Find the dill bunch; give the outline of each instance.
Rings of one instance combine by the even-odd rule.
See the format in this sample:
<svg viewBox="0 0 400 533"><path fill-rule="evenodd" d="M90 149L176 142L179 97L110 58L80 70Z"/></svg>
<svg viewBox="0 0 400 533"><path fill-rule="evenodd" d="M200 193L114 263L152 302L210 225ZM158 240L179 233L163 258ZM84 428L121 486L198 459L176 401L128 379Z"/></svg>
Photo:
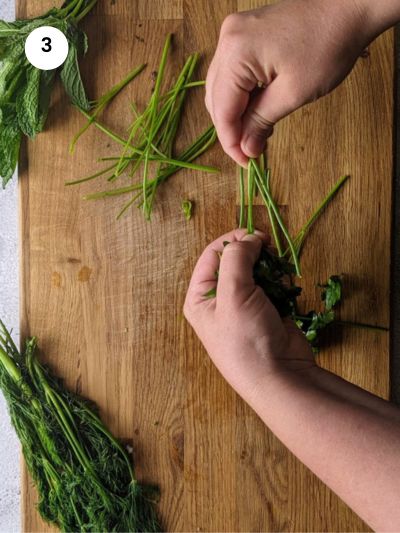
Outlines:
<svg viewBox="0 0 400 533"><path fill-rule="evenodd" d="M6 399L12 422L21 443L24 457L29 471L36 485L39 497L38 510L43 519L56 525L63 531L130 532L151 532L160 531L153 504L158 494L155 488L142 485L136 480L129 455L104 425L99 417L93 404L65 389L61 382L45 367L40 364L36 354L37 342L35 338L27 339L24 352L20 353L4 325L0 320L0 388Z"/></svg>

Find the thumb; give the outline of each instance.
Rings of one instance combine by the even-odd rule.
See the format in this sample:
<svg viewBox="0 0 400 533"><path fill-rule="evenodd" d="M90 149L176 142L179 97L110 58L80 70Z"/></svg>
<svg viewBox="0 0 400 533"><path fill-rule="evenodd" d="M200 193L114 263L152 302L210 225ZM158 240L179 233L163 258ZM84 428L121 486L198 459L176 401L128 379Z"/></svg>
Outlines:
<svg viewBox="0 0 400 533"><path fill-rule="evenodd" d="M277 78L260 93L254 99L249 106L243 118L242 128L241 147L244 154L249 157L257 157L264 151L266 139L272 134L275 123L289 114L296 109L299 105L293 95L289 93L288 88L290 85L282 76Z"/></svg>
<svg viewBox="0 0 400 533"><path fill-rule="evenodd" d="M218 278L217 295L217 302L226 298L230 299L244 292L254 289L253 267L259 256L261 251L263 234L245 234L240 241L235 241L225 246L221 259Z"/></svg>

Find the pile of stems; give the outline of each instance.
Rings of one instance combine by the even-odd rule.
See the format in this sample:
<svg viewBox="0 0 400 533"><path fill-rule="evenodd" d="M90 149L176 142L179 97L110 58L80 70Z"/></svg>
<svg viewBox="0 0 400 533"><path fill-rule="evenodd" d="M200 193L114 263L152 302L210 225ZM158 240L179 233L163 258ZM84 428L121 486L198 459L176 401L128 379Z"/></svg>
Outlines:
<svg viewBox="0 0 400 533"><path fill-rule="evenodd" d="M129 130L127 138L123 138L98 121L95 115L80 110L89 121L86 127L92 124L114 141L122 146L122 152L116 156L100 158L100 161L111 163L92 175L66 183L69 185L78 184L103 176L110 182L114 182L123 174L131 179L140 171L143 179L122 187L110 189L86 195L84 199L91 200L134 193L123 206L117 217L118 219L135 203L142 208L145 218L150 219L158 186L183 168L211 173L219 173L219 168L193 163L196 159L210 148L216 141L216 133L214 127L209 127L202 133L184 150L178 155L174 156L174 147L188 90L194 87L204 86L204 81L192 81L199 57L196 53L188 57L173 87L163 94L161 92L164 81L167 60L171 45L172 36L168 35L163 50L153 92L145 109L140 113L132 102L131 108L134 118Z"/></svg>

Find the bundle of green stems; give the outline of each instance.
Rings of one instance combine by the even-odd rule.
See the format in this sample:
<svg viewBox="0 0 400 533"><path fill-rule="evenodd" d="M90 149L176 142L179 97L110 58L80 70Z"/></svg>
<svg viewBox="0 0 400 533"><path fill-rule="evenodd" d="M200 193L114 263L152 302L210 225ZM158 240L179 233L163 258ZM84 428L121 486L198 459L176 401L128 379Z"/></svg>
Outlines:
<svg viewBox="0 0 400 533"><path fill-rule="evenodd" d="M247 172L247 229L249 233L254 233L253 208L254 200L256 193L260 194L267 211L270 223L275 248L278 256L290 259L294 266L296 275L301 278L300 255L305 238L312 226L347 180L350 177L347 175L340 178L316 209L311 216L294 237L291 237L290 233L282 217L279 207L272 194L271 189L271 171L265 166L265 157L262 155L259 160L253 159L249 160ZM241 166L240 171L239 185L240 189L240 206L239 227L246 227L246 198L244 170ZM282 242L286 241L286 249Z"/></svg>
<svg viewBox="0 0 400 533"><path fill-rule="evenodd" d="M74 146L81 133L92 124L123 148L119 155L103 157L99 160L110 164L92 175L66 183L69 185L82 183L105 175L108 182L113 183L122 176L128 176L130 183L122 187L109 189L86 195L84 199L93 200L101 198L131 194L130 198L123 206L117 218L121 217L132 205L136 204L142 208L145 218L150 219L158 187L182 168L218 174L219 168L199 164L194 161L211 147L217 139L214 127L208 127L186 148L178 154L173 154L178 132L182 119L184 105L189 89L204 86L204 81L193 81L193 77L199 58L198 54L193 54L188 57L174 85L163 94L162 89L165 79L166 64L171 45L172 35L168 35L165 42L152 94L145 109L140 113L135 103L130 103L133 120L125 139L98 121L97 117L111 99L128 83L142 71L145 65L138 66L121 82L100 99L94 111L90 114L83 110L80 111L89 121L74 139L72 146ZM132 179L140 172L142 176L140 182Z"/></svg>

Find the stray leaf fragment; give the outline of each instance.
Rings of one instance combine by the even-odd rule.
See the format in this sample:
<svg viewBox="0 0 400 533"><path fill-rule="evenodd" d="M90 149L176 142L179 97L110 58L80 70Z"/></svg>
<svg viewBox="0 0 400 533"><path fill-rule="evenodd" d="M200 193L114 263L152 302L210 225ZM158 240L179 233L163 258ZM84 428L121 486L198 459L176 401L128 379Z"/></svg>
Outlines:
<svg viewBox="0 0 400 533"><path fill-rule="evenodd" d="M189 200L183 200L181 204L182 210L185 217L188 221L191 219L192 215L193 203Z"/></svg>

